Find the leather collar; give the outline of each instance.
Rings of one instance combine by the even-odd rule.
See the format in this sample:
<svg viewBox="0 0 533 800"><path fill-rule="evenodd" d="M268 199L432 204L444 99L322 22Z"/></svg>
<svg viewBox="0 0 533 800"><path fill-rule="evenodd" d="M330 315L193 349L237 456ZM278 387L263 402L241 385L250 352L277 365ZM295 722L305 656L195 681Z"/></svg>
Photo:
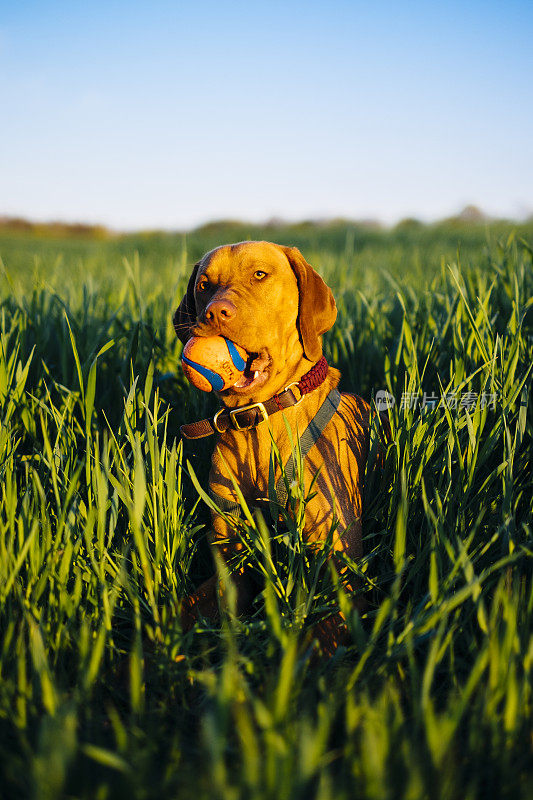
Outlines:
<svg viewBox="0 0 533 800"><path fill-rule="evenodd" d="M281 392L266 401L253 403L233 409L229 409L224 406L217 412L212 420L206 419L182 425L180 429L182 436L187 439L200 439L217 433L222 433L231 428L239 431L254 428L273 414L295 405L301 400L303 396L322 384L327 376L328 366L326 359L323 355L320 360L297 382L290 384Z"/></svg>

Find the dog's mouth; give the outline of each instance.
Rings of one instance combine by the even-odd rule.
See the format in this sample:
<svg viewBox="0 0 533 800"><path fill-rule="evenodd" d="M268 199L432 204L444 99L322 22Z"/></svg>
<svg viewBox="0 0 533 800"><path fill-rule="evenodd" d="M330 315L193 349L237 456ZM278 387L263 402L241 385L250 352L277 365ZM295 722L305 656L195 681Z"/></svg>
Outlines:
<svg viewBox="0 0 533 800"><path fill-rule="evenodd" d="M266 348L256 351L251 351L243 344L235 340L229 331L224 331L220 329L215 330L201 322L197 322L191 329L192 336L210 336L219 335L224 336L242 347L247 352L246 366L240 379L230 387L219 392L222 397L227 396L232 393L239 394L248 394L252 391L261 387L267 382L270 376L270 369L272 365L272 360Z"/></svg>
<svg viewBox="0 0 533 800"><path fill-rule="evenodd" d="M271 359L267 352L249 352L245 369L241 378L230 388L225 391L232 392L248 392L252 389L258 388L264 385L269 377L269 368L271 364Z"/></svg>

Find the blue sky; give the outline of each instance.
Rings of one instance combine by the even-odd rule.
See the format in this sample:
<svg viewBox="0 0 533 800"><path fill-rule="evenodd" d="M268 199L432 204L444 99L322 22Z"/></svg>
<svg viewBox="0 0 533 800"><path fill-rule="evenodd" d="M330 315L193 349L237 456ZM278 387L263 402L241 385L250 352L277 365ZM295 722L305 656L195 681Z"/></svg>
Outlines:
<svg viewBox="0 0 533 800"><path fill-rule="evenodd" d="M361 2L274 0L267 2L99 2L0 2L0 213L34 218L101 222L120 229L147 227L185 228L214 218L266 219L275 215L290 219L341 216L395 221L408 215L430 220L453 213L471 202L496 215L520 216L533 211L533 3L515 0L478 2Z"/></svg>

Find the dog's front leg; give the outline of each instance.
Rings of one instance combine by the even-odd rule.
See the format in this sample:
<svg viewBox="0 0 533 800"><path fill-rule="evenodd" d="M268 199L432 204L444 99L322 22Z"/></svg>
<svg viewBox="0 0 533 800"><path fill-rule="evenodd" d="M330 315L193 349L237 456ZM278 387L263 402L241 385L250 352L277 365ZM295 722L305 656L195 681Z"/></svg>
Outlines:
<svg viewBox="0 0 533 800"><path fill-rule="evenodd" d="M181 612L181 624L184 632L190 630L199 619L206 618L216 623L220 620L220 603L224 601L224 586L216 572L183 601ZM211 545L228 565L242 546L238 540L235 532L227 522L219 515L214 514L212 520ZM254 582L243 568L232 573L231 578L237 591L237 613L242 614L248 609L255 596Z"/></svg>

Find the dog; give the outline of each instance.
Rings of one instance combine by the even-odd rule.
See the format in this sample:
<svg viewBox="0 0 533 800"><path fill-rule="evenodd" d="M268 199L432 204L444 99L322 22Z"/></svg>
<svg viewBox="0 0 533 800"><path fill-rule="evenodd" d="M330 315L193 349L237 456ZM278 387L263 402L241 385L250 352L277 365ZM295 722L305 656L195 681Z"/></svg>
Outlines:
<svg viewBox="0 0 533 800"><path fill-rule="evenodd" d="M262 241L247 241L210 250L194 267L185 296L172 317L176 333L184 343L192 336L223 335L246 350L247 360L243 377L233 386L218 393L223 406L215 418L181 426L184 437L194 439L214 434L216 438L209 479L209 492L221 511L238 512L238 502L234 487L235 480L249 506L261 505L269 495L269 486L276 485L279 504L286 500L280 465L271 460L271 442L273 437L283 464L294 469L291 458L293 447L287 426L291 429L293 442L300 436L306 492L315 480L305 511L304 537L310 543L324 543L335 526L332 540L333 560L340 574L343 570L341 553L356 561L362 554L361 516L364 471L368 453L370 406L357 395L338 393L339 371L327 365L322 352L322 335L332 327L338 314L332 291L297 249ZM182 628L187 632L200 617L218 618L218 578L214 575L184 601L181 611ZM240 551L242 544L226 515L212 514L212 544L227 563ZM347 628L340 611L316 627L316 639L322 653L330 656L347 637ZM237 609L240 614L250 606L257 589L244 568L232 574L237 588ZM348 592L355 588L345 581Z"/></svg>

